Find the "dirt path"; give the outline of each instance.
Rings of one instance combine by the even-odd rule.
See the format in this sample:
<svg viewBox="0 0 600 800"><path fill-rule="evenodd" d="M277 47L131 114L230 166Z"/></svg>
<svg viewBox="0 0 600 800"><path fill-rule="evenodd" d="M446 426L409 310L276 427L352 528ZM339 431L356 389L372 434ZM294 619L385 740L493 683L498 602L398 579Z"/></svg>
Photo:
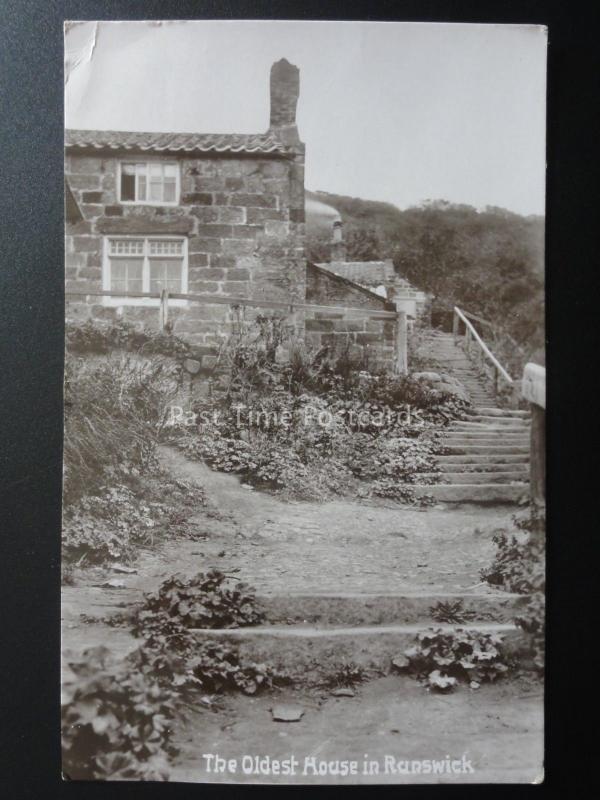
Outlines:
<svg viewBox="0 0 600 800"><path fill-rule="evenodd" d="M237 477L218 473L170 448L161 449L161 464L175 477L203 485L211 507L199 510L191 521L196 540L176 539L159 543L141 552L133 574L119 574L106 569L87 570L78 576L77 585L63 588L63 648L78 651L100 643L123 655L140 644L124 629L82 620L81 614L102 618L131 607L172 573L192 574L215 566L225 571L239 569L240 578L254 586L259 594L460 592L488 593L478 573L493 558L492 532L508 523L513 510L507 507L441 506L420 510L391 504L344 500L322 503L288 503L270 495L244 488ZM189 721L177 734L181 753L173 767L172 781L256 781L259 776L207 774L201 756L206 752L239 759L245 753L280 758L363 759L365 753L383 765L386 754L401 759L472 758L475 774L440 777L439 781L534 781L540 772L530 766L541 763L542 691L510 682L446 696L430 695L411 678L388 676L363 685L351 699L293 689L260 697L226 696L218 713L192 709ZM299 723L275 723L269 709L276 702L300 704L306 711ZM396 774L352 778L354 782L417 782L425 777ZM122 588L104 588L108 579L122 581ZM310 783L312 778L298 775L286 782Z"/></svg>
<svg viewBox="0 0 600 800"><path fill-rule="evenodd" d="M374 680L356 689L354 697L334 697L329 693L319 694L299 691L251 698L236 696L226 697L224 708L215 713L205 710L195 711L178 737L180 751L171 776L172 781L216 782L316 784L320 783L433 783L539 782L542 772L543 723L541 689L522 680L484 686L475 692L463 687L451 695L429 694L410 677L388 676ZM443 760L448 756L453 759L467 758L474 772L436 776L385 771L386 757L406 761L429 759ZM295 775L280 779L271 775L244 774L241 763L244 755L283 760L295 756L300 763ZM357 760L360 773L356 776L315 776L311 766L306 775L302 774L306 758L320 761ZM279 703L291 703L305 710L300 722L274 722L270 708ZM237 759L236 774L207 772L204 754L217 754L226 759ZM379 773L365 776L361 772L365 757L379 764Z"/></svg>
<svg viewBox="0 0 600 800"><path fill-rule="evenodd" d="M134 574L120 574L104 569L84 570L74 587L63 587L63 646L79 649L110 641L123 652L137 643L125 631L81 621L81 613L93 617L107 617L140 601L144 592L155 590L161 582L176 571L189 575L215 566L225 571L240 569L239 575L260 593L363 592L372 593L429 591L433 592L488 591L479 578L479 570L490 562L494 548L491 540L494 530L510 521L510 511L506 507L444 506L420 510L408 507L343 500L321 503L289 503L267 494L244 488L237 477L212 471L204 463L192 462L173 448L161 449L161 463L174 477L203 485L212 508L202 509L190 520L198 540L176 539L162 542L141 551ZM124 588L102 588L109 580L122 582Z"/></svg>
<svg viewBox="0 0 600 800"><path fill-rule="evenodd" d="M270 495L243 487L236 476L214 472L202 463L191 462L175 450L164 448L161 455L163 463L173 474L201 483L217 508L227 510L236 537L235 544L217 533L205 547L206 555L214 558L215 545L226 548L220 562L223 567L241 566L243 578L262 592L298 591L403 592L425 588L432 591L463 591L480 583L479 570L490 561L494 549L491 539L494 530L510 521L510 511L506 507L442 506L421 510L394 504L374 503L345 499L322 503L286 502Z"/></svg>

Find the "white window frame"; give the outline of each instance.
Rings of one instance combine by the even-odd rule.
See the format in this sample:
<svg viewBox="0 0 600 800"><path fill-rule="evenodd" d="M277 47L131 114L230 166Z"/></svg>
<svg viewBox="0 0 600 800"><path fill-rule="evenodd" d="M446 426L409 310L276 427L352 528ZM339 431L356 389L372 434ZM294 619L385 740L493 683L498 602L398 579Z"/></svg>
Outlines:
<svg viewBox="0 0 600 800"><path fill-rule="evenodd" d="M146 206L171 207L180 205L181 183L181 178L180 162L174 159L154 158L150 158L146 157L142 158L131 157L122 159L118 161L117 188L117 196L119 204L133 206L139 205ZM148 171L151 164L161 163L174 165L176 169L175 201L134 200L123 200L121 197L121 188L122 168L125 163L145 163ZM149 179L147 174L146 181L149 189Z"/></svg>
<svg viewBox="0 0 600 800"><path fill-rule="evenodd" d="M148 244L151 240L160 241L182 241L182 254L173 258L182 258L182 280L181 293L188 293L188 240L186 236L180 235L159 235L151 234L129 235L110 234L103 237L102 278L102 287L104 291L111 291L111 261L110 244L111 240L144 240L144 246L142 279L143 283L142 292L150 292L150 257ZM124 306L136 306L157 307L161 304L159 298L115 296L103 296L103 304L111 307ZM169 307L184 307L188 306L188 300L169 298ZM164 256L166 260L170 256Z"/></svg>

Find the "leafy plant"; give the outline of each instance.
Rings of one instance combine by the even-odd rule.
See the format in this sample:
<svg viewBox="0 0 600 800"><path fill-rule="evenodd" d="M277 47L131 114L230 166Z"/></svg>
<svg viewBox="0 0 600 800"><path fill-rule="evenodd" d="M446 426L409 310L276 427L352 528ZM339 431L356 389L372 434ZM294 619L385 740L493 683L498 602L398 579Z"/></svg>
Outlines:
<svg viewBox="0 0 600 800"><path fill-rule="evenodd" d="M532 660L534 666L539 672L543 672L544 668L545 654L545 595L541 592L535 592L530 598L528 603L519 612L514 621L516 625L528 635L529 641L529 654Z"/></svg>
<svg viewBox="0 0 600 800"><path fill-rule="evenodd" d="M173 691L127 665L118 665L112 662L107 648L99 647L84 652L84 661L71 661L64 671L64 682L61 702L62 712L63 771L70 779L153 780L168 780L168 756L176 753L171 741L172 726L177 706L177 694Z"/></svg>
<svg viewBox="0 0 600 800"><path fill-rule="evenodd" d="M441 623L452 624L460 624L466 622L476 617L475 612L465 610L461 599L454 601L439 601L429 609L431 615L434 620Z"/></svg>
<svg viewBox="0 0 600 800"><path fill-rule="evenodd" d="M72 505L66 505L63 522L62 551L64 564L77 563L81 565L103 564L119 560L132 561L141 546L150 544L158 538L168 535L190 536L194 534L188 529L187 518L197 506L205 503L203 492L199 487L180 481L174 481L165 475L159 473L151 477L147 476L143 486L137 480L134 485L135 490L121 483L111 486L102 487L97 495L86 495Z"/></svg>
<svg viewBox="0 0 600 800"><path fill-rule="evenodd" d="M257 624L264 617L257 608L254 592L244 583L235 581L231 576L214 569L205 573L199 573L190 579L180 575L175 575L163 582L156 593L146 595L144 604L138 611L135 618L133 632L138 636L174 635L177 631L173 626L177 625L186 628L230 628Z"/></svg>
<svg viewBox="0 0 600 800"><path fill-rule="evenodd" d="M433 690L444 692L452 691L459 681L466 681L475 689L483 682L491 682L505 675L509 670L509 666L504 659L501 649L502 639L499 635L459 629L452 631L445 631L441 629L431 629L416 636L416 645L404 652L409 661L409 670L413 672Z"/></svg>
<svg viewBox="0 0 600 800"><path fill-rule="evenodd" d="M237 648L216 642L197 642L188 629L174 621L179 632L175 644L172 636L155 634L131 655L131 662L142 674L164 686L174 687L181 702L195 693L217 694L229 691L240 691L249 696L281 682L283 677L266 665L242 659Z"/></svg>
<svg viewBox="0 0 600 800"><path fill-rule="evenodd" d="M524 594L545 591L545 549L544 540L540 532L544 525L544 520L534 516L523 520L512 518L517 533L501 532L492 537L497 549L492 564L481 571L481 577L485 582L509 591Z"/></svg>
<svg viewBox="0 0 600 800"><path fill-rule="evenodd" d="M333 668L327 675L325 679L320 685L326 688L351 688L365 681L368 676L367 670L363 667L353 662L343 662Z"/></svg>
<svg viewBox="0 0 600 800"><path fill-rule="evenodd" d="M384 498L409 505L416 505L422 507L430 506L435 504L435 499L432 495L426 494L417 494L411 485L399 483L397 479L387 477L375 480L369 486L367 490L367 495Z"/></svg>

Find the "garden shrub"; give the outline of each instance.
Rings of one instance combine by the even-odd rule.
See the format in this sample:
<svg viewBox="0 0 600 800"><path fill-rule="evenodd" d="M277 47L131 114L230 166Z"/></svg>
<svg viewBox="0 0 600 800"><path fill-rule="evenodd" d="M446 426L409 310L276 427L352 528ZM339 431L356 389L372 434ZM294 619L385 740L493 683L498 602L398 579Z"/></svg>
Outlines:
<svg viewBox="0 0 600 800"><path fill-rule="evenodd" d="M69 662L63 671L64 688L62 702L63 772L72 779L168 780L168 759L177 753L172 741L173 724L198 697L230 691L253 695L265 688L289 682L287 677L276 672L266 665L245 660L236 648L228 644L197 640L194 631L196 627L222 628L256 624L262 620L252 589L216 570L187 579L176 574L164 582L156 593L146 596L144 605L134 613L132 633L145 641L120 664L110 660L108 649L101 647L84 652L80 661ZM120 616L114 624L124 624Z"/></svg>
<svg viewBox="0 0 600 800"><path fill-rule="evenodd" d="M540 673L544 671L545 651L545 595L541 592L536 592L531 595L528 602L519 612L515 618L515 624L527 635L529 643L529 650L527 654L530 658L535 669Z"/></svg>
<svg viewBox="0 0 600 800"><path fill-rule="evenodd" d="M262 614L257 610L254 592L245 584L235 580L233 576L213 569L205 573L200 573L190 578L177 574L163 582L156 593L146 595L144 605L137 612L134 625L134 634L140 636L154 635L164 623L169 624L169 620L174 619L186 628L228 628L256 624L262 620Z"/></svg>
<svg viewBox="0 0 600 800"><path fill-rule="evenodd" d="M168 780L168 756L175 753L171 740L171 728L177 709L177 696L174 690L153 680L127 663L118 665L111 661L107 647L97 647L83 653L83 662L71 661L63 671L62 720L63 773L70 780Z"/></svg>
<svg viewBox="0 0 600 800"><path fill-rule="evenodd" d="M482 579L492 585L504 590L529 596L527 603L521 607L514 622L527 636L529 647L528 655L536 670L542 672L544 667L545 629L545 514L533 506L529 515L522 518L513 517L514 532L501 532L493 537L497 550L492 565L481 571Z"/></svg>
<svg viewBox="0 0 600 800"><path fill-rule="evenodd" d="M132 561L141 546L146 546L163 537L176 535L188 537L195 535L188 528L187 517L206 502L202 490L197 486L181 481L174 481L158 471L143 482L138 480L129 486L119 483L113 486L104 486L94 495L86 495L77 501L65 507L63 518L62 551L64 564L85 566L105 564L114 561Z"/></svg>
<svg viewBox="0 0 600 800"><path fill-rule="evenodd" d="M195 349L185 341L174 335L155 329L140 327L123 320L116 320L111 323L90 321L81 324L67 323L65 331L66 348L68 353L80 355L89 354L108 354L116 350L133 352L148 356L157 355L181 359L195 357Z"/></svg>
<svg viewBox="0 0 600 800"><path fill-rule="evenodd" d="M409 662L409 670L414 673L430 688L435 691L446 692L452 691L460 681L469 683L475 689L483 682L492 682L508 673L510 665L506 662L501 649L502 639L500 635L460 629L445 631L441 629L432 629L417 635L415 645L404 653Z"/></svg>
<svg viewBox="0 0 600 800"><path fill-rule="evenodd" d="M324 347L312 354L284 331L280 321L261 317L253 338L238 331L223 350L232 373L222 395L198 402L193 410L202 421L196 426L184 426L169 432L172 439L189 457L204 460L217 470L236 473L251 485L283 492L301 499L323 499L355 488L362 495L382 496L403 502L426 504L431 499L418 497L406 484L431 482L437 473L436 456L440 448L435 433L440 423L463 412L457 399L432 391L427 385L408 376L393 376L364 370L364 364L347 350L335 353ZM284 341L290 357L280 364L275 355ZM365 482L371 489L363 492L358 482Z"/></svg>
<svg viewBox="0 0 600 800"><path fill-rule="evenodd" d="M155 451L164 421L166 405L179 389L181 374L176 365L164 358L155 356L142 360L126 354L118 356L106 356L95 360L67 358L65 368L64 498L66 505L86 494L96 494L108 479L125 482L155 467Z"/></svg>
<svg viewBox="0 0 600 800"><path fill-rule="evenodd" d="M248 661L240 657L238 649L229 645L211 641L198 642L190 634L190 630L182 625L174 647L172 638L166 634L155 635L131 655L130 660L142 674L162 685L173 687L177 692L178 702L189 704L194 702L194 698L200 691L205 695L219 694L230 691L253 695L267 688L287 682L285 678L264 664Z"/></svg>
<svg viewBox="0 0 600 800"><path fill-rule="evenodd" d="M485 582L511 592L522 594L528 594L545 591L545 539L540 533L545 524L545 518L534 515L529 518L521 519L513 517L514 532L503 531L492 537L497 549L491 566L481 571L481 577Z"/></svg>

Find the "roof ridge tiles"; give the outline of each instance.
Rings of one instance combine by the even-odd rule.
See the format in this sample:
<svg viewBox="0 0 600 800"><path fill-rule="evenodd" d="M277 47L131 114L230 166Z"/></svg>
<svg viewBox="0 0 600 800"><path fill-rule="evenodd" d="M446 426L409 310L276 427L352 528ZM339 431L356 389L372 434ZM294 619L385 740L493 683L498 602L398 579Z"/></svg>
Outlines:
<svg viewBox="0 0 600 800"><path fill-rule="evenodd" d="M73 129L66 129L65 134L65 146L69 149L75 148L103 150L129 150L157 152L170 151L196 152L263 153L286 153L293 149L288 146L271 130L264 133L252 134L240 134L156 132L112 131Z"/></svg>

